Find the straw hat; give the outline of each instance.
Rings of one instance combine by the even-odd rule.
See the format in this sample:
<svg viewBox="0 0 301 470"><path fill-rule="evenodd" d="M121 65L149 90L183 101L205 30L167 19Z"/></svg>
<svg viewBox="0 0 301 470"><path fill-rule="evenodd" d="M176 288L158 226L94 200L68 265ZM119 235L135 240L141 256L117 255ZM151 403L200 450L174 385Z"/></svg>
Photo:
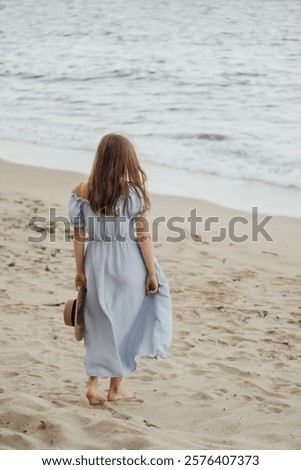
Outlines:
<svg viewBox="0 0 301 470"><path fill-rule="evenodd" d="M84 307L86 292L86 288L83 286L81 286L78 292L77 299L68 299L65 304L64 311L64 321L67 326L73 326L74 328L75 338L79 341L83 340L84 334Z"/></svg>

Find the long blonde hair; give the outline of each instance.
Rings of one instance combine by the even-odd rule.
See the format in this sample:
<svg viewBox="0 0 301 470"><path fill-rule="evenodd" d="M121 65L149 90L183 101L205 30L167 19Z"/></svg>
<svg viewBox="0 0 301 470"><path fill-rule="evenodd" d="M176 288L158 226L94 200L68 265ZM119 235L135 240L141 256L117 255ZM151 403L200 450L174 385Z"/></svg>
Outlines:
<svg viewBox="0 0 301 470"><path fill-rule="evenodd" d="M128 201L130 185L135 190L138 195L141 194L144 199L144 212L150 209L150 202L147 190L145 185L147 178L145 173L139 163L135 149L132 143L124 136L116 134L107 134L101 140L98 146L90 174L88 180L88 198L91 208L95 213L100 212L104 214L110 215L114 214L114 209L117 202L122 194L124 198L123 212Z"/></svg>

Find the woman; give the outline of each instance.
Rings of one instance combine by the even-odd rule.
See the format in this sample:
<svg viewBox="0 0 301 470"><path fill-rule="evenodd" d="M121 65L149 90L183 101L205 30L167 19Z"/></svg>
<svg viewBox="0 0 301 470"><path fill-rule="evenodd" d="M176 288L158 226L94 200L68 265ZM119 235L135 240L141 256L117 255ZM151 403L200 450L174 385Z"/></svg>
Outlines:
<svg viewBox="0 0 301 470"><path fill-rule="evenodd" d="M135 356L142 355L150 357L166 357L171 337L171 305L168 285L163 273L153 253L150 233L147 229L147 220L145 216L151 206L145 185L146 176L139 164L134 147L126 137L108 133L99 143L90 175L87 181L77 185L71 194L69 205L69 217L74 229L74 251L76 266L75 284L77 289L83 284L87 289L84 313L85 331L85 367L89 377L86 395L91 405L100 404L109 401L136 398L133 394L123 389L121 384L122 378L135 370L136 366ZM108 396L98 390L98 377L110 377ZM88 241L85 251L85 235L87 231Z"/></svg>

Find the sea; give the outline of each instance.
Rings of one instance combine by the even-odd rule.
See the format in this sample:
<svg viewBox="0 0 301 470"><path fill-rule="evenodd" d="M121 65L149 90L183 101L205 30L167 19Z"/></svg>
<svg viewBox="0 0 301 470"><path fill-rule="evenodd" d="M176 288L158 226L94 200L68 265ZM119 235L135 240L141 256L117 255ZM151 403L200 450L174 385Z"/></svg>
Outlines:
<svg viewBox="0 0 301 470"><path fill-rule="evenodd" d="M228 180L260 181L284 188L301 188L301 0L97 0L0 0L0 139L16 142L28 142L46 146L94 152L101 137L108 132L122 133L132 139L142 160L167 168L180 169L196 174L217 175ZM75 169L71 153L58 161L41 152L39 165ZM23 156L23 163L32 164L30 152Z"/></svg>

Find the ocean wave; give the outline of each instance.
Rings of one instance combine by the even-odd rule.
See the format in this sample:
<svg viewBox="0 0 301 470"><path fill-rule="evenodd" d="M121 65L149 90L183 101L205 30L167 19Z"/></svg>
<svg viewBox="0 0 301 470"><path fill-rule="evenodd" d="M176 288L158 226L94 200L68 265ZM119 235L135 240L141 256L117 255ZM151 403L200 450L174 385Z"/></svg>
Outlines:
<svg viewBox="0 0 301 470"><path fill-rule="evenodd" d="M230 136L210 132L195 134L184 133L158 135L154 133L134 134L130 136L136 145L139 153L144 160L152 161L160 165L196 172L220 175L228 179L241 179L259 181L275 184L279 186L301 188L301 162L297 155L280 154L277 148L257 143L246 143L234 135ZM101 136L106 133L106 129L87 127L73 123L62 126L59 120L56 125L50 125L48 120L28 119L27 121L0 117L0 138L40 143L49 146L55 145L61 147L89 150L93 153ZM72 162L65 161L66 169L72 170ZM9 131L3 132L4 126L9 124ZM127 125L134 125L136 121L128 120ZM28 155L29 160L23 163L32 164Z"/></svg>
<svg viewBox="0 0 301 470"><path fill-rule="evenodd" d="M211 133L212 134L206 133L201 133L196 135L197 139L203 140L216 141L222 141L226 140L226 136L221 134Z"/></svg>

